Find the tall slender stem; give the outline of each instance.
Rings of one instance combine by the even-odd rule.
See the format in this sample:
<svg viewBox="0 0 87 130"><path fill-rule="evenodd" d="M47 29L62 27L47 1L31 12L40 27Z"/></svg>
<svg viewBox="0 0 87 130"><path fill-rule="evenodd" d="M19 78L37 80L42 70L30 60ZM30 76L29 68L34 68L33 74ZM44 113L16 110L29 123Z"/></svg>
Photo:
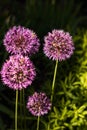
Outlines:
<svg viewBox="0 0 87 130"><path fill-rule="evenodd" d="M57 70L58 64L58 60L56 60L56 63L54 73L52 85L52 89L51 98L51 102L53 102L54 90L55 86L55 82Z"/></svg>
<svg viewBox="0 0 87 130"><path fill-rule="evenodd" d="M50 130L50 126L48 122L48 125L47 130Z"/></svg>
<svg viewBox="0 0 87 130"><path fill-rule="evenodd" d="M39 128L40 116L38 116L37 121L37 130L39 130Z"/></svg>
<svg viewBox="0 0 87 130"><path fill-rule="evenodd" d="M15 108L15 130L17 130L17 109L18 105L17 107L18 101L18 90L16 90L16 95Z"/></svg>

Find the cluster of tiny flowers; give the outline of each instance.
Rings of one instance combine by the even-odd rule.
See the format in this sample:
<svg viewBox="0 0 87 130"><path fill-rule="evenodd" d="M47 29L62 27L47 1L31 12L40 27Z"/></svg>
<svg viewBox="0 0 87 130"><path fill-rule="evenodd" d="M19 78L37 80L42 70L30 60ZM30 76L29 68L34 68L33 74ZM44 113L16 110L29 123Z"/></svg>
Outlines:
<svg viewBox="0 0 87 130"><path fill-rule="evenodd" d="M35 53L39 50L39 46L40 46L39 40L36 34L31 30L27 28L20 26L13 26L13 27L9 29L5 36L3 41L7 51L12 54L28 54L30 55Z"/></svg>
<svg viewBox="0 0 87 130"><path fill-rule="evenodd" d="M62 31L64 30L58 30L54 29L51 34L50 31L47 36L44 37L44 41L45 41L43 50L44 50L45 55L48 57L50 58L48 59L59 60L59 61L66 60L67 58L71 58L70 57L73 53L74 49L74 45L72 40L72 36L69 36L71 35L67 32Z"/></svg>
<svg viewBox="0 0 87 130"><path fill-rule="evenodd" d="M35 68L33 64L29 59L27 56L17 55L13 55L12 57L11 55L8 61L7 59L3 66L1 72L2 81L10 88L14 89L15 90L19 90L17 89L22 90L20 89L25 88L29 85L31 85L31 84L34 79L36 75L36 73Z"/></svg>
<svg viewBox="0 0 87 130"><path fill-rule="evenodd" d="M40 116L48 113L48 112L51 108L51 103L49 99L48 98L45 93L40 92L40 93L35 92L32 96L29 96L27 104L27 109L35 116Z"/></svg>

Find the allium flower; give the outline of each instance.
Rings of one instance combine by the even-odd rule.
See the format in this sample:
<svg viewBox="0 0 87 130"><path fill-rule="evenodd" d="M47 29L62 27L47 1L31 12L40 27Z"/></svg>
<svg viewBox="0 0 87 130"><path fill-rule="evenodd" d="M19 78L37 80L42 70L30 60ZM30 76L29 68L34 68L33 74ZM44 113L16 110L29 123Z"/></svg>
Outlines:
<svg viewBox="0 0 87 130"><path fill-rule="evenodd" d="M21 55L12 55L14 56L10 56L9 60L6 61L3 66L1 72L2 81L3 81L5 85L6 85L10 88L14 89L15 90L19 90L17 89L22 90L20 89L25 88L29 85L31 85L31 84L34 79L36 74L35 69L33 64L26 55L25 57Z"/></svg>
<svg viewBox="0 0 87 130"><path fill-rule="evenodd" d="M51 59L56 60L63 61L61 60L66 60L67 58L71 58L70 57L73 53L74 49L74 45L72 40L72 36L69 36L71 35L67 32L62 31L64 30L58 30L54 29L51 34L50 31L46 37L45 35L44 42L45 40L44 49L43 47L44 52L48 58L49 57Z"/></svg>
<svg viewBox="0 0 87 130"><path fill-rule="evenodd" d="M28 110L35 116L40 116L48 113L48 112L51 108L51 103L49 99L48 98L45 93L40 93L42 92L39 93L35 92L31 97L30 95L28 99L27 106Z"/></svg>
<svg viewBox="0 0 87 130"><path fill-rule="evenodd" d="M36 34L31 30L27 28L25 28L21 26L14 26L10 29L9 29L5 36L3 41L7 51L12 54L29 54L29 55L33 54L39 50L39 46L40 46L39 40Z"/></svg>

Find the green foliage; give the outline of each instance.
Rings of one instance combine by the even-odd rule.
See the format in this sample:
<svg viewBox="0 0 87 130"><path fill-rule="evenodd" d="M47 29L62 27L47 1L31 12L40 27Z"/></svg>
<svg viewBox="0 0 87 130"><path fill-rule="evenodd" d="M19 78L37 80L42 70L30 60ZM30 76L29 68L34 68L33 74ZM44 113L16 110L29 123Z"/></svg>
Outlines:
<svg viewBox="0 0 87 130"><path fill-rule="evenodd" d="M61 62L59 65L56 82L56 88L53 106L53 110L49 113L48 118L48 125L46 125L44 130L46 129L51 130L79 130L83 129L86 130L87 126L87 57L86 53L87 53L86 49L87 45L87 32L84 32L82 36L82 33L74 37L75 41L75 45L76 47L74 55L71 57L70 62L72 62L70 65L69 62L70 61L63 63L66 67L66 65L69 67L68 74L67 76L67 69L65 70L62 68L65 73L66 73L65 75L61 75ZM44 88L44 90L49 88L50 93L51 92L50 87L51 89L51 82L50 80L45 82L47 87ZM46 122L44 118L44 123L47 124L47 120ZM73 58L73 62L72 60ZM79 48L81 49L78 49Z"/></svg>
<svg viewBox="0 0 87 130"><path fill-rule="evenodd" d="M51 114L50 119L50 126L52 130L55 130L60 129L58 130L64 129L68 129L72 130L76 128L76 126L79 128L81 126L87 125L86 119L87 113L87 104L84 104L78 108L79 107L75 105L77 104L73 104L69 101L67 101L64 107L64 109L63 107L60 111L55 107L54 106L54 110Z"/></svg>

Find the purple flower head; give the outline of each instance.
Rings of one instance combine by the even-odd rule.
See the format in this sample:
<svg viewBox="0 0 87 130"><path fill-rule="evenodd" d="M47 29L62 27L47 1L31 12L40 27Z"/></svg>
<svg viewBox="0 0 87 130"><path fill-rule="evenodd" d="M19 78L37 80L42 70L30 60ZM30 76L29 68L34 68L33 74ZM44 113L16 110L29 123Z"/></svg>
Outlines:
<svg viewBox="0 0 87 130"><path fill-rule="evenodd" d="M35 68L33 64L26 55L25 57L21 55L12 55L14 56L10 56L9 60L6 61L3 66L1 71L1 75L3 83L9 87L10 88L14 89L15 90L19 90L17 89L21 90L23 88L27 88L28 85L32 85L31 84L34 79L36 75Z"/></svg>
<svg viewBox="0 0 87 130"><path fill-rule="evenodd" d="M14 26L10 29L9 29L5 36L3 41L7 51L12 54L28 54L30 55L35 53L39 50L39 46L40 46L39 40L36 34L31 30L27 28L20 26Z"/></svg>
<svg viewBox="0 0 87 130"><path fill-rule="evenodd" d="M44 40L45 42L43 50L44 50L45 55L51 59L56 60L63 61L61 60L66 60L67 58L71 58L70 57L73 53L74 49L74 45L72 40L72 36L69 36L71 35L67 32L62 31L64 30L58 30L54 29L51 34L50 31L47 36L45 36Z"/></svg>
<svg viewBox="0 0 87 130"><path fill-rule="evenodd" d="M27 106L28 110L35 116L40 116L48 113L48 112L51 108L51 103L49 99L48 98L45 93L40 93L42 92L39 93L35 92L31 97L30 95L28 99Z"/></svg>

